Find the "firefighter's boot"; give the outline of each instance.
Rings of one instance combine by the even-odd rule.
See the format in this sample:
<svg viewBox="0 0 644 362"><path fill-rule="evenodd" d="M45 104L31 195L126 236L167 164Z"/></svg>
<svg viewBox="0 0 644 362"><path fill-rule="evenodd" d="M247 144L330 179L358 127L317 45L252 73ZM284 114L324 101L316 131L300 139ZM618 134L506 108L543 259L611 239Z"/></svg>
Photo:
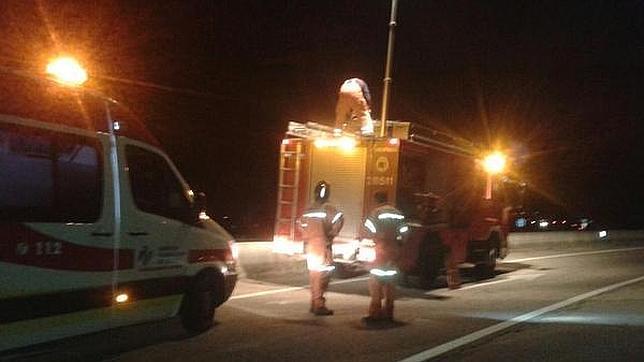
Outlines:
<svg viewBox="0 0 644 362"><path fill-rule="evenodd" d="M384 296L384 307L382 311L382 319L389 322L393 322L394 318L393 317L394 311L395 289L395 285L392 281L384 284L382 288Z"/></svg>

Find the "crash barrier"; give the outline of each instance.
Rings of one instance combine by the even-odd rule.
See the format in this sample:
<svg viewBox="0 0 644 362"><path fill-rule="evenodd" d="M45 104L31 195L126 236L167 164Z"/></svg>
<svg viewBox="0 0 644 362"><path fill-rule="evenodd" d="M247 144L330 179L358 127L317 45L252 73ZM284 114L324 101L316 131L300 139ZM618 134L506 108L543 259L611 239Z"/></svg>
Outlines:
<svg viewBox="0 0 644 362"><path fill-rule="evenodd" d="M239 257L240 277L254 279L263 276L274 274L282 274L291 272L296 273L296 272L305 273L306 269L305 261L302 257L285 255L273 252L273 243L269 241L251 241L253 242L238 241Z"/></svg>
<svg viewBox="0 0 644 362"><path fill-rule="evenodd" d="M508 240L510 251L525 248L564 248L577 245L586 245L596 243L625 242L644 243L644 230L606 230L604 231L562 231L511 233ZM303 257L285 255L273 252L273 243L269 241L245 241L241 240L237 243L239 250L240 277L245 278L255 279L267 276L289 273L305 273L307 268Z"/></svg>
<svg viewBox="0 0 644 362"><path fill-rule="evenodd" d="M510 250L525 247L533 247L537 246L552 247L564 247L569 245L578 244L606 243L613 242L644 242L644 230L598 230L596 231L556 231L538 232L510 233L508 239Z"/></svg>

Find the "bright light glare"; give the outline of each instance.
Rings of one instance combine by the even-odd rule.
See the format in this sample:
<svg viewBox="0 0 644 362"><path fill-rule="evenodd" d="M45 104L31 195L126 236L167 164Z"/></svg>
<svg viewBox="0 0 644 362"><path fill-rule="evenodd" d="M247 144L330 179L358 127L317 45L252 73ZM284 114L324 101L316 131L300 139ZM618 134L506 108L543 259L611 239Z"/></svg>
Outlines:
<svg viewBox="0 0 644 362"><path fill-rule="evenodd" d="M338 140L338 146L342 149L346 151L352 150L356 147L356 143L355 139L347 137L343 137Z"/></svg>
<svg viewBox="0 0 644 362"><path fill-rule="evenodd" d="M354 138L348 137L340 137L342 138L332 139L320 138L315 140L314 143L315 147L322 148L337 147L345 151L349 151L353 150L356 146L357 142Z"/></svg>
<svg viewBox="0 0 644 362"><path fill-rule="evenodd" d="M306 258L307 262L307 266L308 270L312 271L325 272L329 272L335 269L335 266L331 265L325 263L322 257L312 254L307 254Z"/></svg>
<svg viewBox="0 0 644 362"><path fill-rule="evenodd" d="M361 247L357 256L358 261L368 262L372 262L374 261L376 257L375 253L375 249L367 247Z"/></svg>
<svg viewBox="0 0 644 362"><path fill-rule="evenodd" d="M388 143L391 145L398 145L399 143L399 139L397 138L393 138L389 139Z"/></svg>
<svg viewBox="0 0 644 362"><path fill-rule="evenodd" d="M115 301L118 303L124 303L128 301L129 299L129 298L128 294L122 293L120 294L119 294L115 297Z"/></svg>
<svg viewBox="0 0 644 362"><path fill-rule="evenodd" d="M545 228L548 227L549 223L548 221L541 221L540 220L539 225L541 228Z"/></svg>
<svg viewBox="0 0 644 362"><path fill-rule="evenodd" d="M64 85L73 86L79 86L86 82L88 78L88 75L85 69L80 65L78 61L70 57L61 57L53 60L46 66L46 73L50 75L58 82Z"/></svg>
<svg viewBox="0 0 644 362"><path fill-rule="evenodd" d="M314 145L318 148L324 148L329 147L333 145L333 142L329 140L325 139L317 139L314 141Z"/></svg>
<svg viewBox="0 0 644 362"><path fill-rule="evenodd" d="M599 238L604 238L608 235L607 232L608 231L603 230L601 231L599 231L598 234Z"/></svg>
<svg viewBox="0 0 644 362"><path fill-rule="evenodd" d="M272 249L273 253L284 254L288 255L301 254L303 253L303 242L297 242L290 240L284 236L275 235L273 241L273 245Z"/></svg>
<svg viewBox="0 0 644 362"><path fill-rule="evenodd" d="M506 156L500 152L496 151L486 156L483 160L483 166L486 172L492 174L496 174L502 172L505 167L506 163Z"/></svg>

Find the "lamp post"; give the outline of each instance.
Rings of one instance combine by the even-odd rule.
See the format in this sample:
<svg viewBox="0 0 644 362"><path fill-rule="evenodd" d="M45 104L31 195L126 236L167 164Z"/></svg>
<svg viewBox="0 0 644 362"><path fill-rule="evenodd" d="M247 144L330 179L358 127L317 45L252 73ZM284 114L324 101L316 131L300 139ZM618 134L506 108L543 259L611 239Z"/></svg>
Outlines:
<svg viewBox="0 0 644 362"><path fill-rule="evenodd" d="M492 177L497 174L501 173L504 169L506 164L507 157L502 153L498 151L494 151L487 155L482 161L483 167L487 174L486 182L485 199L490 201L492 198Z"/></svg>
<svg viewBox="0 0 644 362"><path fill-rule="evenodd" d="M384 85L383 90L383 94L381 114L381 125L379 135L381 137L385 137L386 129L387 117L389 98L389 90L392 80L391 75L391 71L393 58L395 29L396 25L397 0L392 0L389 27L389 34L385 70L385 75L383 81Z"/></svg>

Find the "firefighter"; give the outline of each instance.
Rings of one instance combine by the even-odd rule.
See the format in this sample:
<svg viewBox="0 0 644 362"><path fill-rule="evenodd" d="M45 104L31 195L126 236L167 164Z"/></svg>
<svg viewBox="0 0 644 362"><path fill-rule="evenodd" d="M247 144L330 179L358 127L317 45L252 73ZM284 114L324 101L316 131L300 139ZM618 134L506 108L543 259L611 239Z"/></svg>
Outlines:
<svg viewBox="0 0 644 362"><path fill-rule="evenodd" d="M303 214L301 220L310 281L311 297L310 313L320 316L333 315L333 310L326 308L324 294L328 288L330 273L334 269L332 255L332 240L340 231L344 222L343 214L328 202L330 194L330 185L324 181L320 181L315 188L314 202Z"/></svg>
<svg viewBox="0 0 644 362"><path fill-rule="evenodd" d="M371 299L367 316L362 319L367 324L379 321L393 321L393 317L397 268L397 262L399 258L401 246L409 228L404 219L406 219L399 210L387 203L387 193L378 191L374 196L377 206L369 215L364 223L367 235L375 242L375 259L370 270L369 288Z"/></svg>
<svg viewBox="0 0 644 362"><path fill-rule="evenodd" d="M419 212L422 223L429 228L430 237L437 237L442 241L441 231L445 230L449 225L444 211L439 207L440 199L438 195L429 192L424 194L415 194L422 199L419 205ZM443 261L446 271L446 277L449 289L456 289L460 287L461 283L458 265L455 256L451 249L452 239L448 239L449 246L442 243L444 250Z"/></svg>
<svg viewBox="0 0 644 362"><path fill-rule="evenodd" d="M335 128L346 130L350 132L355 133L359 131L362 135L369 136L374 134L374 127L370 109L370 93L366 83L362 80L358 78L352 78L345 81L340 88L336 110L336 117Z"/></svg>
<svg viewBox="0 0 644 362"><path fill-rule="evenodd" d="M430 228L430 231L434 232L447 227L448 226L446 216L443 209L439 206L441 197L431 192L426 193L419 193L414 195L418 198L417 210L418 212L418 217L423 224Z"/></svg>

